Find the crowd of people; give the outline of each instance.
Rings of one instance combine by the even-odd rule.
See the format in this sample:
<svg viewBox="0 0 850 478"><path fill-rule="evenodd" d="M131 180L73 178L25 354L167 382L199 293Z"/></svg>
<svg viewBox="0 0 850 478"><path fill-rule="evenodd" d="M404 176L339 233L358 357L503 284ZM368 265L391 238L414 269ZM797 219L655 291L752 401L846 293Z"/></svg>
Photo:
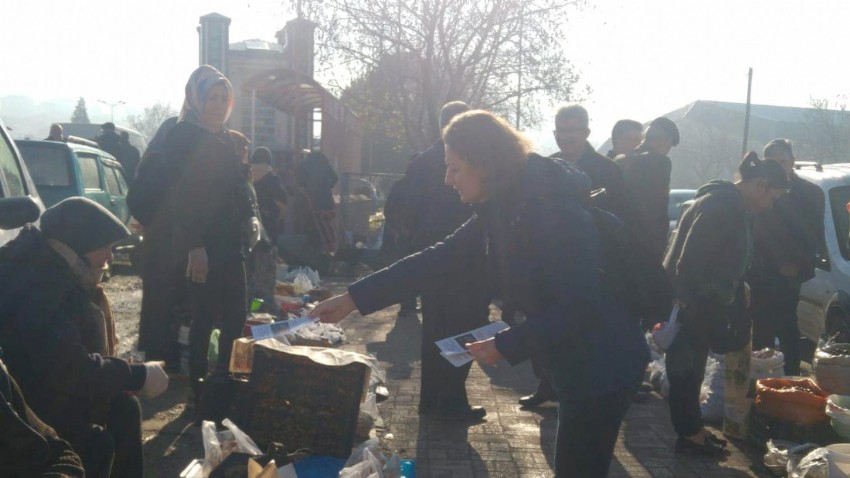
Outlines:
<svg viewBox="0 0 850 478"><path fill-rule="evenodd" d="M420 298L423 330L419 414L451 421L472 422L485 418L487 410L469 402L465 384L471 365L455 367L443 358L433 342L487 324L491 302L497 300L510 327L488 340L466 344L474 358L484 363L531 361L540 383L535 394L519 399L523 408L558 402L555 476L606 476L621 423L641 387L650 355L644 332L678 306L682 328L667 352L670 416L678 436L677 452L722 455L727 443L707 430L700 419L699 394L708 352L739 350L752 340L755 347L772 346L777 336L786 358L786 374L800 373L795 311L801 283L811 277L823 234L823 194L794 173L792 142L778 138L764 147L764 160L752 151L741 160L736 181L715 180L701 187L668 241L668 203L672 163L668 154L681 140L676 124L661 116L644 127L635 120L619 120L612 130L612 150L604 157L589 144L589 113L580 105L563 106L555 115L553 132L559 151L547 157L535 153L529 140L497 115L453 100L440 111L441 137L430 149L411 158L405 176L394 184L386 208L385 244L389 266L351 284L345 293L320 303L310 314L327 322L338 322L356 310L363 316L395 304L404 304L398 320L412 320ZM177 330L189 323L190 404L203 419L202 401L218 398L210 386L227 376L232 341L241 336L251 297L271 299L275 281L276 247L288 194L269 148L251 148L249 138L226 127L234 103L229 79L206 64L190 75L180 116L163 123L134 173L127 204L146 234L142 258L143 295L138 345L149 361L135 364L116 357L117 338L108 300L99 282L113 245L130 234L124 225L104 208L84 198L70 198L44 211L39 226L28 225L0 251L0 406L0 471L5 476L143 476L140 405L136 396L155 397L168 387L168 374L179 366ZM612 220L627 235L629 252L662 271L671 298L649 312L637 309L611 279L618 267L606 246L608 230ZM312 241L327 251L336 240L323 230L333 220L335 173L324 155L311 152L297 167L315 228ZM218 362L208 363L210 331L220 327ZM106 150L120 138L108 122L98 143ZM61 126L50 139L61 140Z"/></svg>
<svg viewBox="0 0 850 478"><path fill-rule="evenodd" d="M491 339L465 345L476 359L489 365L504 360L513 365L529 358L540 381L536 394L519 399L522 406L533 407L551 400L559 402L555 463L556 477L606 476L622 420L641 387L650 352L643 333L677 307L682 327L665 356L670 384L669 404L671 419L678 436L676 452L713 456L724 455L727 442L706 430L700 417L699 396L709 349L721 353L739 350L752 340L755 347L773 346L776 336L786 357L786 373L800 372L796 310L801 282L811 277L823 234L823 196L818 188L795 175L792 144L779 138L764 147L764 160L751 151L741 160L736 181L714 180L700 188L674 234L669 237L668 206L672 163L667 154L681 141L678 127L664 116L651 121L645 131L639 121L620 120L612 130L612 148L607 157L596 153L587 140L590 133L588 113L581 105L564 106L556 113L554 135L560 150L548 158L533 153L527 139L499 116L454 102L445 105L441 117L441 140L431 149L412 159L404 177L395 186L387 205L390 245L397 262L350 285L347 292L319 304L310 314L328 322L339 322L355 310L364 315L421 296L423 328L420 413L455 419L477 420L487 415L484 409L466 402L465 379L469 368L452 369L440 358L434 341L486 323L489 302L500 298L504 320L512 325ZM600 209L616 216L629 233L629 253L646 258L648 267L664 267L670 300L647 314L630 307L629 299L605 276L616 271L598 218Z"/></svg>

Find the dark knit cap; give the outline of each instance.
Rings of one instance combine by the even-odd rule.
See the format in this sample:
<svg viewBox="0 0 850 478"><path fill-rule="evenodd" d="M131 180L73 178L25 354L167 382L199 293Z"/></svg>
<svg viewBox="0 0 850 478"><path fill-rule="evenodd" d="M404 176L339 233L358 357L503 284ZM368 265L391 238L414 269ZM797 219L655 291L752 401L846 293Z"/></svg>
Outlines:
<svg viewBox="0 0 850 478"><path fill-rule="evenodd" d="M673 146L677 146L680 140L680 136L679 131L675 123L671 120L665 117L658 117L651 122L649 126L652 127L656 127L665 132L671 141Z"/></svg>
<svg viewBox="0 0 850 478"><path fill-rule="evenodd" d="M70 197L47 209L42 215L40 221L40 229L45 236L59 241L66 245L79 255L94 251L128 237L130 233L121 221L105 208L99 204L89 199L81 197Z"/></svg>
<svg viewBox="0 0 850 478"><path fill-rule="evenodd" d="M271 165L272 161L272 154L269 148L260 146L262 147L258 147L253 151L250 162L252 164L266 164Z"/></svg>

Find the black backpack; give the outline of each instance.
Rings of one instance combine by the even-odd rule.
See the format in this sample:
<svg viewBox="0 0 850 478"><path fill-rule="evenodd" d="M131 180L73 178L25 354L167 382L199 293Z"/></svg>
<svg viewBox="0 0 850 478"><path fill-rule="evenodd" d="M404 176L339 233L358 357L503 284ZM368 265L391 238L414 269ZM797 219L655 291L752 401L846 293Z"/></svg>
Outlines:
<svg viewBox="0 0 850 478"><path fill-rule="evenodd" d="M671 311L674 294L666 273L661 264L650 260L651 255L644 252L641 244L635 237L633 232L624 222L614 215L592 204L597 202L604 194L596 191L591 195L591 204L588 208L600 235L602 251L606 260L603 278L603 282L616 297L623 301L635 319L643 321L647 324L665 320Z"/></svg>

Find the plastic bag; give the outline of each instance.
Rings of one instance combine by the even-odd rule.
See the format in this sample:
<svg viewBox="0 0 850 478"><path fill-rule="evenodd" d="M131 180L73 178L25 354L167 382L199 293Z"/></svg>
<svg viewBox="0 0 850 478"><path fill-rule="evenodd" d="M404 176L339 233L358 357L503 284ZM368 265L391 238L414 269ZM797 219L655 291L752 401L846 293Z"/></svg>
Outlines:
<svg viewBox="0 0 850 478"><path fill-rule="evenodd" d="M816 448L809 453L796 464L792 466L790 461L787 469L789 478L828 478L828 463L827 456L828 450L825 448Z"/></svg>
<svg viewBox="0 0 850 478"><path fill-rule="evenodd" d="M653 340L658 348L665 351L671 346L679 331L680 325L678 322L679 307L678 303L673 306L669 319L666 323L661 323L657 324L653 327L652 336Z"/></svg>
<svg viewBox="0 0 850 478"><path fill-rule="evenodd" d="M783 353L772 348L766 348L752 352L751 365L751 369L750 380L756 380L766 378L778 378L784 376L784 357Z"/></svg>
<svg viewBox="0 0 850 478"><path fill-rule="evenodd" d="M813 370L818 384L827 392L840 395L850 395L850 344L834 342L835 336L826 339L822 339L819 343L813 359Z"/></svg>
<svg viewBox="0 0 850 478"><path fill-rule="evenodd" d="M229 419L224 419L222 423L227 429L223 431L217 431L214 421L202 421L202 435L205 453L203 468L203 477L208 477L211 472L233 452L240 452L252 455L262 455L261 451L249 436L242 431Z"/></svg>
<svg viewBox="0 0 850 478"><path fill-rule="evenodd" d="M811 443L800 444L782 440L774 440L770 439L766 444L767 451L763 460L766 467L772 472L777 475L784 475L789 469L797 465L801 459L805 457L811 450L818 448L818 445Z"/></svg>
<svg viewBox="0 0 850 478"><path fill-rule="evenodd" d="M363 451L362 461L351 466L343 468L339 474L339 478L384 478L383 471L383 465L381 460L378 456L383 457L381 453L375 449L377 456L368 448Z"/></svg>
<svg viewBox="0 0 850 478"><path fill-rule="evenodd" d="M654 389L659 390L663 397L667 397L669 394L669 381L666 372L666 366L664 357L662 357L649 363L650 381Z"/></svg>
<svg viewBox="0 0 850 478"><path fill-rule="evenodd" d="M724 356L719 354L710 353L706 363L705 375L702 385L700 409L702 418L708 420L719 420L723 418L724 412Z"/></svg>
<svg viewBox="0 0 850 478"><path fill-rule="evenodd" d="M315 288L312 282L306 274L299 272L296 276L293 281L294 290L297 295L302 295Z"/></svg>

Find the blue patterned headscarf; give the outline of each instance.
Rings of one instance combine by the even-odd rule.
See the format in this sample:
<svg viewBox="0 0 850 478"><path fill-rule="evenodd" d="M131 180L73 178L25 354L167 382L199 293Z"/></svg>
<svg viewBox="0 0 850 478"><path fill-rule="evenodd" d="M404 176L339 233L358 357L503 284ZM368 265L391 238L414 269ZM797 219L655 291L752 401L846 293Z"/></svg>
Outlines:
<svg viewBox="0 0 850 478"><path fill-rule="evenodd" d="M227 114L225 117L225 123L232 112L234 100L232 86L228 79L220 72L215 68L209 65L202 65L195 70L190 77L186 85L185 92L185 98L183 106L179 116L179 122L186 121L197 125L203 127L201 119L207 93L212 86L219 84L224 85L228 92L230 100Z"/></svg>

